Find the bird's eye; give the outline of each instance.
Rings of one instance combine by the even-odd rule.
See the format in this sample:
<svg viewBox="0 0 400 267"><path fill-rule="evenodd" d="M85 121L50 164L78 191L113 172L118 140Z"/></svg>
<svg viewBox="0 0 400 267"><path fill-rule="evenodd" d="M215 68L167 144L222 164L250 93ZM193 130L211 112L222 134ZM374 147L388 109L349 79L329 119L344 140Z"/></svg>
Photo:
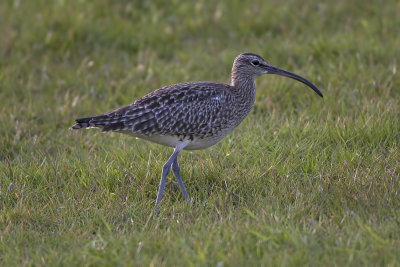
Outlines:
<svg viewBox="0 0 400 267"><path fill-rule="evenodd" d="M256 66L259 65L259 61L257 60L253 60L251 63Z"/></svg>

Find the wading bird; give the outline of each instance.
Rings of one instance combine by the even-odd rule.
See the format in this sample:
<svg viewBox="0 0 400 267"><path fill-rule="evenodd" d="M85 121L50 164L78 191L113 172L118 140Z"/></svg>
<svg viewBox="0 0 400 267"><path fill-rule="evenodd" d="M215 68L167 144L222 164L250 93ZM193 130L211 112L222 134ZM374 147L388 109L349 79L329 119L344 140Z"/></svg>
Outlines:
<svg viewBox="0 0 400 267"><path fill-rule="evenodd" d="M112 131L126 134L174 148L174 151L163 167L156 202L156 208L159 209L159 204L161 200L167 176L171 167L179 186L185 198L189 203L189 198L180 175L180 170L177 160L180 150L195 150L207 148L217 143L242 122L253 107L256 92L255 83L255 77L264 74L276 74L291 78L306 84L321 97L323 96L319 89L310 82L302 77L270 65L261 56L251 53L243 53L236 57L233 64L231 76L231 84L205 81L187 82L166 86L152 92L137 100L132 104L120 108L97 116L76 119L76 123L71 129L94 128L100 128L104 132Z"/></svg>

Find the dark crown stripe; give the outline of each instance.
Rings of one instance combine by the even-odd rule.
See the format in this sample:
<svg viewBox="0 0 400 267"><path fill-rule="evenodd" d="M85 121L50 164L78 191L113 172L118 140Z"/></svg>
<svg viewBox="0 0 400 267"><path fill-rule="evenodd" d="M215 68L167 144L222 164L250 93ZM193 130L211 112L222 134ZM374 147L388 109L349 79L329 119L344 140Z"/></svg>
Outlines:
<svg viewBox="0 0 400 267"><path fill-rule="evenodd" d="M259 55L252 53L242 53L241 55L247 56L251 56L260 57Z"/></svg>

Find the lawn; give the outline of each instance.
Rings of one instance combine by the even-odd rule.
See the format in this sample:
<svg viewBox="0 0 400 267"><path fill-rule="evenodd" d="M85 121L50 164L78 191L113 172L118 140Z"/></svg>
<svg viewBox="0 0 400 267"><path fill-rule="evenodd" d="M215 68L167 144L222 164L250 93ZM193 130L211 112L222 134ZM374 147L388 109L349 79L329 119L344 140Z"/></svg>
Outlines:
<svg viewBox="0 0 400 267"><path fill-rule="evenodd" d="M72 266L76 265L99 266L131 265L146 266L400 266L400 81L398 72L400 51L400 1L393 1L273 1L170 1L65 1L10 1L0 1L0 266ZM70 131L75 118L99 114L127 104L161 86L189 80L209 80L229 83L233 59L241 52L257 52L273 65L298 74L312 81L324 94L323 100L303 84L277 76L267 75L256 78L257 96L254 108L242 124L218 144L205 150L180 153L181 174L193 205L189 210L170 173L159 213L155 215L154 208L161 168L173 149L115 133L104 134L97 130Z"/></svg>

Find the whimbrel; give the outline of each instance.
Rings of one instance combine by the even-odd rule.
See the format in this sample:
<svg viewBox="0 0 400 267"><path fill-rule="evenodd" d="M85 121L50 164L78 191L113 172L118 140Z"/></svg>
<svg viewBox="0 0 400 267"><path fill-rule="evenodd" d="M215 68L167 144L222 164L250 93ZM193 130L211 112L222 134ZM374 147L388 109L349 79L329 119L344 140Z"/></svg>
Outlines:
<svg viewBox="0 0 400 267"><path fill-rule="evenodd" d="M174 148L174 151L163 167L155 205L158 211L167 176L171 167L178 183L179 187L185 198L189 203L189 198L180 175L180 170L177 160L180 150L194 150L207 148L219 142L227 134L241 123L243 119L247 116L254 104L256 91L255 86L255 77L264 74L275 74L285 76L304 83L316 92L319 96L323 97L322 93L310 82L302 77L270 65L261 56L251 53L244 53L237 56L234 61L231 76L231 84L204 81L180 83L163 87L148 94L131 104L97 116L76 119L76 123L71 129L92 128L100 128L104 132L112 131L126 134Z"/></svg>

